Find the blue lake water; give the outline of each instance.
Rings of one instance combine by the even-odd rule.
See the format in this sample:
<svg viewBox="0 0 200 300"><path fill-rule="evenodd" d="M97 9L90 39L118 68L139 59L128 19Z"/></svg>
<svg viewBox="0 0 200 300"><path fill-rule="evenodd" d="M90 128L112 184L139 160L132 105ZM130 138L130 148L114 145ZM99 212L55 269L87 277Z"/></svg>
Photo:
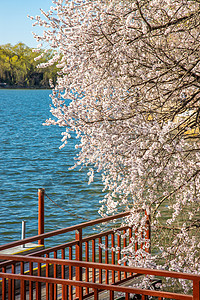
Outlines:
<svg viewBox="0 0 200 300"><path fill-rule="evenodd" d="M77 170L79 169L68 170L74 163L74 158L77 153L75 149L76 139L71 139L66 147L61 150L58 149L61 144L61 132L65 129L54 126L43 126L44 121L51 116L49 109L49 105L51 102L49 95L51 90L12 90L0 89L0 146L1 144L0 156L0 244L4 244L21 238L21 224L22 220L26 220L26 237L37 235L37 212L38 208L37 189L43 187L50 198L66 210L79 216L83 216L91 220L98 217L99 202L103 197L101 180L100 176L96 178L95 182L88 187L87 169ZM62 210L51 202L46 197L45 202L45 232L62 228L75 224L80 223L84 221ZM49 243L60 242L64 242L58 236L56 240L50 240Z"/></svg>

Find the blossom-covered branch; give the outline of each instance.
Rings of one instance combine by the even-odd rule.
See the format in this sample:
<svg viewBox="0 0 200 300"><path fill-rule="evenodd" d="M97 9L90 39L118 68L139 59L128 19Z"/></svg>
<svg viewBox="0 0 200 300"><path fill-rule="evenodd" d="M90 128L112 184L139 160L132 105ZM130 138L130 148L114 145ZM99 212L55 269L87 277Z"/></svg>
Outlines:
<svg viewBox="0 0 200 300"><path fill-rule="evenodd" d="M75 132L80 139L80 143L76 146L80 151L75 165L91 165L89 182L93 181L94 171L102 172L102 179L107 192L100 210L101 215L114 213L118 210L131 209L132 213L127 222L144 228L146 216L137 212L145 209L154 211L151 218L154 255L149 255L144 251L136 256L133 252L130 263L147 266L156 264L169 269L193 272L199 272L200 266L198 257L200 246L199 241L200 233L199 229L200 169L199 139L200 109L200 64L199 60L200 38L200 12L199 1L166 0L100 1L69 1L55 0L49 12L43 13L45 20L39 17L35 18L38 24L45 27L43 36L36 36L38 42L47 43L54 49L57 66L60 70L56 85L53 90L51 111L54 118L47 121L46 125L53 124L66 127L63 133L63 147L67 142L71 131ZM130 259L131 244L124 250ZM144 243L138 236L138 243ZM175 228L179 228L178 235Z"/></svg>

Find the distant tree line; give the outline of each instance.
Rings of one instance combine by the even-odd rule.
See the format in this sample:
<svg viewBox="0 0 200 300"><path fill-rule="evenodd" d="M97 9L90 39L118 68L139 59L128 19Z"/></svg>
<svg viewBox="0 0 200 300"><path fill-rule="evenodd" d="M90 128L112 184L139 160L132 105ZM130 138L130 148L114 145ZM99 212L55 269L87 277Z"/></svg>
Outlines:
<svg viewBox="0 0 200 300"><path fill-rule="evenodd" d="M38 55L43 53L43 57L39 63L48 61L53 55L52 50L48 50L46 53L41 49L39 53L33 52L33 49L27 46L23 43L19 43L13 46L11 44L1 45L0 48L0 86L7 86L11 88L49 88L49 79L52 79L54 83L56 80L57 69L55 65L48 67L44 69L37 67L38 63L35 59Z"/></svg>

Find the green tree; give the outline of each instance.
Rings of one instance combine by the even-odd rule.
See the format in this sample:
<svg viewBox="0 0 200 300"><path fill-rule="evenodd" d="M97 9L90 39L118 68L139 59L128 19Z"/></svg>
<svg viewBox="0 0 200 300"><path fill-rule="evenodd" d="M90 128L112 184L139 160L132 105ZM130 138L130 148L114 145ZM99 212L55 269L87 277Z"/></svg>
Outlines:
<svg viewBox="0 0 200 300"><path fill-rule="evenodd" d="M38 55L38 53L32 51L34 50L23 43L19 43L14 46L8 44L0 46L0 82L5 82L8 86L12 87L47 88L49 87L49 79L51 79L55 82L56 78L57 70L56 66L54 65L45 69L37 68L38 63L35 59ZM53 55L52 51L50 50L45 53L42 49L39 54L43 53L43 57L42 62L49 60Z"/></svg>

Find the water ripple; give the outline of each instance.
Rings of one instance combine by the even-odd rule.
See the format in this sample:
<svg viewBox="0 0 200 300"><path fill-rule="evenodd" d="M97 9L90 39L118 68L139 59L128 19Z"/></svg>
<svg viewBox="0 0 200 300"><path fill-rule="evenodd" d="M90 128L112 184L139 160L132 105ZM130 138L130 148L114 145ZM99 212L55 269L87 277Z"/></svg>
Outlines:
<svg viewBox="0 0 200 300"><path fill-rule="evenodd" d="M97 212L99 207L98 201L103 198L102 189L102 185L99 176L93 185L87 186L87 170L84 169L80 171L67 169L73 165L73 159L76 155L75 144L78 140L72 139L68 146L61 151L59 150L62 128L42 126L42 123L50 116L49 109L50 98L49 98L50 90L2 90L0 92L0 140L1 144L0 159L0 197L1 211L0 218L1 226L0 230L1 238L0 244L2 244L19 239L21 234L21 220L27 220L27 236L31 236L37 234L37 188L44 187L48 195L61 206L66 210L81 216L82 215L90 219L99 217ZM81 220L76 218L60 209L47 199L45 201L45 231L53 230L81 222ZM62 238L58 237L56 242L62 242ZM50 245L54 242L50 239L49 243Z"/></svg>

